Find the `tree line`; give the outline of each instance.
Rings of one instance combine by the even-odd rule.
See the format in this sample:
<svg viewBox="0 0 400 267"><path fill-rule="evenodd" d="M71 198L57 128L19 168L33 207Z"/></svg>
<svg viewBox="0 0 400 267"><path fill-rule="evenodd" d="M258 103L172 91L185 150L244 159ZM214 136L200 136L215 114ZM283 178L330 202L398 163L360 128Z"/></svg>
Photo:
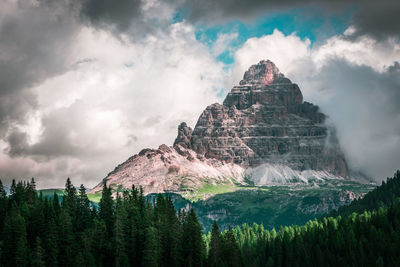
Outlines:
<svg viewBox="0 0 400 267"><path fill-rule="evenodd" d="M211 232L204 234L194 210L175 210L171 197L158 195L155 201L150 202L144 197L142 189L133 188L116 195L104 184L101 199L97 208L90 203L83 185L77 191L68 178L62 198L55 193L52 198L47 198L37 193L33 179L28 183L13 181L9 195L7 195L0 180L0 266L400 266L400 205L396 189L400 181L400 171L395 176L369 194L375 197L371 203L388 203L379 207L348 215L315 219L302 226L284 226L277 230L273 229L269 230L258 224L240 226L221 231L215 221Z"/></svg>
<svg viewBox="0 0 400 267"><path fill-rule="evenodd" d="M149 202L144 196L142 190L135 187L113 196L112 189L104 184L101 199L97 207L90 202L86 193L86 189L82 184L78 191L68 178L66 183L64 195L59 197L55 192L52 198L43 197L41 193L37 193L34 178L29 182L13 182L8 196L0 180L0 266L204 266L208 265L207 250L201 226L193 209L186 212L183 210L175 211L171 197L159 195L153 203ZM225 245L237 246L231 231Z"/></svg>

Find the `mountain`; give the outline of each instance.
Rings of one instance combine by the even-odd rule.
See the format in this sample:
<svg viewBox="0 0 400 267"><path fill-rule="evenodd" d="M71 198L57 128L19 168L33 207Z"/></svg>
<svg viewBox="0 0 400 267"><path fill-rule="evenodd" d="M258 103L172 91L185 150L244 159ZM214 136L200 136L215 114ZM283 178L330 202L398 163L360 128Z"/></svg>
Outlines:
<svg viewBox="0 0 400 267"><path fill-rule="evenodd" d="M271 61L262 61L252 66L245 72L244 77L239 86L235 86L227 96L222 105L217 103L207 107L200 117L190 137L190 142L182 142L179 134L174 146L180 144L192 149L202 156L209 158L216 158L224 162L233 163L246 167L256 167L266 163L276 165L283 165L297 171L310 170L320 170L344 177L348 175L348 168L333 131L322 124L326 116L319 112L319 108L307 102L303 102L303 96L298 86L285 77Z"/></svg>
<svg viewBox="0 0 400 267"><path fill-rule="evenodd" d="M359 198L375 187L366 177L350 170L335 134L335 129L325 124L326 115L321 112L317 106L304 101L299 86L285 77L271 61L264 60L248 68L239 84L231 89L222 104L214 103L202 112L193 130L183 121L178 127L177 136L172 146L162 144L156 149L144 149L118 166L103 179L90 193L98 197L102 189L103 181L115 191L134 186L144 188L145 194L162 193L176 193L175 204L184 208L194 207L204 227L209 227L214 219L218 219L224 227L228 225L256 221L270 227L295 223L303 223L310 219L317 217Z"/></svg>
<svg viewBox="0 0 400 267"><path fill-rule="evenodd" d="M287 79L271 61L263 60L248 69L239 85L232 88L222 104L215 103L209 106L202 112L193 131L184 121L179 125L177 138L172 146L162 145L157 149L144 149L138 154L133 156L110 172L105 179L108 185L129 188L133 185L143 187L146 193L179 192L198 189L206 184L246 184L246 179L257 185L280 185L290 183L307 183L311 180L321 180L332 178L350 178L350 171L340 147L333 128L323 124L326 117L315 105L303 101L303 97L298 85ZM102 185L101 181L91 192L100 192Z"/></svg>

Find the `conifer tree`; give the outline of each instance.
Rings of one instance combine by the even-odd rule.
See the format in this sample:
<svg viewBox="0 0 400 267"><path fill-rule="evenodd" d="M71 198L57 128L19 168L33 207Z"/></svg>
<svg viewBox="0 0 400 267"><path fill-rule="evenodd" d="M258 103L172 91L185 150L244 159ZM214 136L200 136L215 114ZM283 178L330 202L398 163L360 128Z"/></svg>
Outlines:
<svg viewBox="0 0 400 267"><path fill-rule="evenodd" d="M191 209L185 219L183 226L183 250L184 266L203 266L205 255L205 245L203 241L201 231L202 229L197 217L193 209Z"/></svg>
<svg viewBox="0 0 400 267"><path fill-rule="evenodd" d="M221 251L222 247L222 239L220 231L216 221L214 220L212 227L210 245L209 243L210 250L209 248L208 258L209 266L213 267L214 266L219 266L219 262L221 259L222 255Z"/></svg>
<svg viewBox="0 0 400 267"><path fill-rule="evenodd" d="M12 179L12 181L10 189L10 196L11 196L15 195L17 190L16 189L16 183L15 179Z"/></svg>
<svg viewBox="0 0 400 267"><path fill-rule="evenodd" d="M4 243L5 244L3 253L2 258L4 266L26 266L28 263L28 255L29 251L26 236L26 227L24 218L20 214L18 209L15 203L12 203L12 205L9 216L7 216L5 222L3 235Z"/></svg>
<svg viewBox="0 0 400 267"><path fill-rule="evenodd" d="M76 190L73 184L71 183L70 178L68 178L65 185L65 194L63 197L62 207L66 210L71 218L74 218L75 216L77 201Z"/></svg>
<svg viewBox="0 0 400 267"><path fill-rule="evenodd" d="M119 267L125 266L129 266L129 259L127 255L127 249L126 247L127 243L126 236L127 236L126 225L127 219L128 221L126 210L124 204L121 199L118 193L117 198L116 207L115 236L115 248L116 266Z"/></svg>
<svg viewBox="0 0 400 267"><path fill-rule="evenodd" d="M102 220L96 220L94 224L94 228L92 240L92 244L93 254L95 261L95 265L98 266L107 266L107 264L114 264L114 262L108 258L107 258L109 254L108 246L107 241L108 243L108 239L107 232L105 222Z"/></svg>
<svg viewBox="0 0 400 267"><path fill-rule="evenodd" d="M26 194L27 201L28 205L34 205L35 202L37 197L36 186L36 184L34 178L32 178L30 183L27 183Z"/></svg>
<svg viewBox="0 0 400 267"><path fill-rule="evenodd" d="M37 267L43 267L47 265L45 265L44 256L44 249L43 249L41 240L38 236L36 239L34 250L32 257L32 266Z"/></svg>
<svg viewBox="0 0 400 267"><path fill-rule="evenodd" d="M230 226L229 228L225 233L223 237L223 251L222 256L226 266L233 266L231 267L237 266L241 266L243 265L240 251L232 230Z"/></svg>
<svg viewBox="0 0 400 267"><path fill-rule="evenodd" d="M72 220L67 209L62 209L60 213L58 233L58 239L59 257L58 262L60 266L74 266L75 261L74 240L74 235L73 231Z"/></svg>
<svg viewBox="0 0 400 267"><path fill-rule="evenodd" d="M53 207L56 217L57 219L60 213L60 200L58 194L55 192L54 192L52 200L53 200Z"/></svg>
<svg viewBox="0 0 400 267"><path fill-rule="evenodd" d="M158 239L156 227L155 229L153 226L150 226L146 228L145 233L145 241L143 245L144 246L143 251L142 266L147 267L154 267L158 266L158 256L157 258L158 252L157 239Z"/></svg>
<svg viewBox="0 0 400 267"><path fill-rule="evenodd" d="M43 234L45 230L44 228L45 224L44 209L44 203L43 198L37 198L35 195L35 201L28 199L34 196L27 197L27 203L31 202L31 204L27 204L29 208L28 218L26 220L27 239L29 244L32 246L36 243L36 238L39 237L42 239L44 237ZM33 193L36 195L36 190L32 189L32 191L28 194L29 191L27 191L27 196ZM27 188L28 188L32 185L30 183Z"/></svg>
<svg viewBox="0 0 400 267"><path fill-rule="evenodd" d="M165 223L163 229L164 233L163 234L164 238L163 247L162 251L164 252L162 256L164 261L165 266L180 266L182 262L182 250L181 246L182 232L182 228L178 219L172 200L168 194L165 200Z"/></svg>
<svg viewBox="0 0 400 267"><path fill-rule="evenodd" d="M45 255L44 259L47 266L58 266L58 238L57 227L54 218L50 218L48 222L47 220L44 236L45 234L44 245L45 251Z"/></svg>
<svg viewBox="0 0 400 267"><path fill-rule="evenodd" d="M99 205L99 219L104 222L106 229L106 235L104 257L104 265L111 265L116 263L114 259L115 255L115 248L114 250L115 242L114 236L115 218L114 205L114 201L112 197L112 192L110 187L107 187L106 182L104 181L101 199Z"/></svg>
<svg viewBox="0 0 400 267"><path fill-rule="evenodd" d="M114 223L114 201L113 201L111 188L107 186L106 182L104 180L103 186L102 195L101 199L99 203L99 218L103 220L105 223L107 231L108 236L110 239L113 237Z"/></svg>
<svg viewBox="0 0 400 267"><path fill-rule="evenodd" d="M90 206L90 202L87 196L86 192L86 188L82 184L80 187L78 196L77 197L77 212L75 221L76 223L76 228L78 232L84 231L86 229L92 224L92 212Z"/></svg>
<svg viewBox="0 0 400 267"><path fill-rule="evenodd" d="M8 203L8 199L7 194L5 190L2 182L0 178L0 240L3 230L4 221L6 214Z"/></svg>

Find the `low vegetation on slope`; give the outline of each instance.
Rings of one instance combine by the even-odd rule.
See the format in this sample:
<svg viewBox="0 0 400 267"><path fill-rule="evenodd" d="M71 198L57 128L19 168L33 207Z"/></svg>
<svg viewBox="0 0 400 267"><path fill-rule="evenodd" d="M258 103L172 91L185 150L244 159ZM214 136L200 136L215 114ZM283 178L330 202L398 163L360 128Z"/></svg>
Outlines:
<svg viewBox="0 0 400 267"><path fill-rule="evenodd" d="M363 198L359 199L353 201L350 205L341 207L337 210L332 211L329 215L332 216L339 216L337 215L346 216L352 214L353 212L360 213L367 211L376 210L382 207L387 207L392 205L397 201L400 196L400 171L397 171L392 178L387 178L387 181L382 181L382 185L366 194Z"/></svg>
<svg viewBox="0 0 400 267"><path fill-rule="evenodd" d="M353 199L361 197L376 187L371 184L361 184L357 182L345 180L332 180L326 182L313 185L279 186L273 186L267 187L235 185L209 185L200 190L191 192L189 200L178 194L167 194L172 198L175 208L179 209L184 208L186 209L193 208L199 216L200 222L204 229L210 231L214 220L217 220L221 229L226 229L230 226L240 225L244 223L251 223L255 222L263 225L268 229L277 228L288 225L297 224L301 225L312 219L319 217L338 207L349 204ZM147 197L153 202L157 194L152 194Z"/></svg>
<svg viewBox="0 0 400 267"><path fill-rule="evenodd" d="M378 187L369 193L365 197L339 209L340 215L336 217L330 216L319 220L315 219L308 222L302 226L286 226L279 229L265 230L263 225L254 224L250 227L247 223L234 229L234 235L239 245L243 262L248 266L400 266L400 255L397 251L400 247L400 193L399 189L400 181L400 171L397 171L393 178L389 178ZM217 254L224 249L224 245L218 245L218 234L215 230L208 234L207 239L214 247L213 255ZM220 255L217 259L224 259Z"/></svg>
<svg viewBox="0 0 400 267"><path fill-rule="evenodd" d="M42 194L43 197L48 198L53 198L54 196L54 194L56 194L60 197L61 197L65 194L65 190L63 189L41 189L39 190L38 191L38 195ZM101 196L101 192L97 193L87 193L87 196L90 201L94 203L98 203L100 201L102 194Z"/></svg>

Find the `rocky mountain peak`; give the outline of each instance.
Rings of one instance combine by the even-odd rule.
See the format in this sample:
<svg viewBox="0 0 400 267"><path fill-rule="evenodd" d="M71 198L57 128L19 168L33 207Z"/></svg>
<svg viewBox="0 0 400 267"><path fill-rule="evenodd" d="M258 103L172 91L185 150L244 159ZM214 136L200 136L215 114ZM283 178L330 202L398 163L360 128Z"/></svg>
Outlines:
<svg viewBox="0 0 400 267"><path fill-rule="evenodd" d="M186 122L182 122L178 127L178 133L177 137L174 142L173 146L175 147L178 145L180 145L185 148L191 148L191 144L190 142L192 134L192 129L188 126L187 126Z"/></svg>
<svg viewBox="0 0 400 267"><path fill-rule="evenodd" d="M273 62L269 60L261 60L258 64L252 65L245 73L242 81L240 81L239 85L258 84L271 84L280 80L285 77L284 76L279 70Z"/></svg>
<svg viewBox="0 0 400 267"><path fill-rule="evenodd" d="M274 63L268 60L264 60L251 66L238 86L234 86L225 98L223 105L213 104L207 107L201 115L191 135L191 148L199 154L207 158L216 158L224 162L238 164L247 168L253 168L263 164L272 164L286 166L294 170L323 170L336 175L348 176L348 168L338 143L334 137L334 132L324 125L325 115L321 113L319 107L307 102L303 102L303 97L300 89L297 84L293 83L281 73Z"/></svg>

